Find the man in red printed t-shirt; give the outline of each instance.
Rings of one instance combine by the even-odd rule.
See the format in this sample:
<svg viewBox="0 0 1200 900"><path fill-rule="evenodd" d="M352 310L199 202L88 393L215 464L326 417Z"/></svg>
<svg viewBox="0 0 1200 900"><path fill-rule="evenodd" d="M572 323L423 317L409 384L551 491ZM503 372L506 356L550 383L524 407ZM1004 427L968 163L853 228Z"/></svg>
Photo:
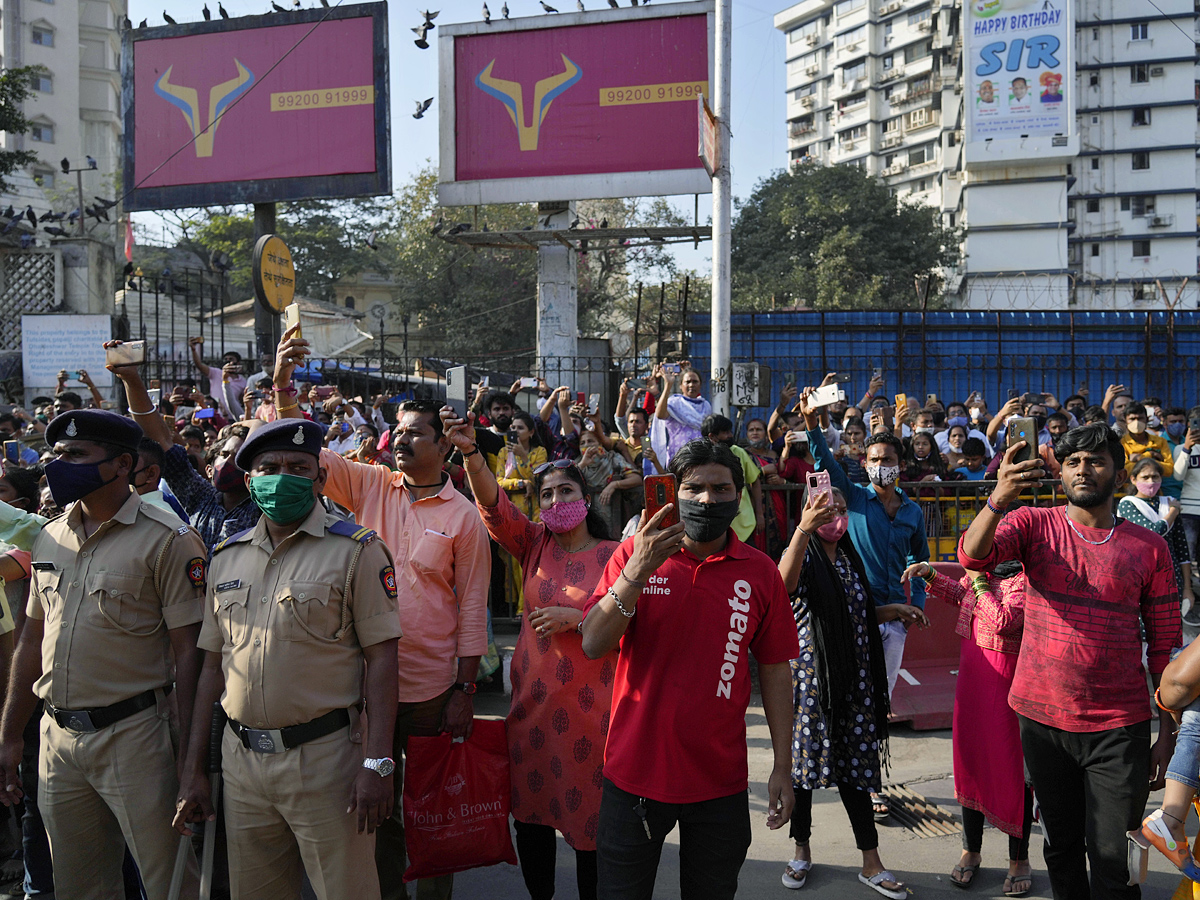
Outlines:
<svg viewBox="0 0 1200 900"><path fill-rule="evenodd" d="M1166 541L1151 531L1114 516L1113 490L1125 482L1124 451L1117 436L1102 423L1074 428L1058 439L1054 447L1068 504L1064 507L1021 508L1005 516L1006 507L1044 473L1041 457L1013 462L1024 441L1008 448L998 474L998 486L959 544L959 561L967 570L988 571L1006 559L1022 561L1027 579L1024 631L1009 703L1018 715L1024 757L1041 809L1045 840L1044 855L1055 900L1140 897L1140 887L1128 885L1125 832L1139 826L1150 788L1160 788L1174 748L1173 723L1162 712L1157 742L1150 746L1151 701L1146 688L1138 621L1144 623L1151 677L1155 686L1181 636L1179 603Z"/></svg>
<svg viewBox="0 0 1200 900"><path fill-rule="evenodd" d="M741 542L730 527L738 511L743 481L742 466L727 447L700 440L686 443L673 457L669 467L678 480L679 525L659 528L669 506L648 519L644 513L636 535L622 543L610 560L581 623L584 653L596 659L620 644L605 756L604 781L597 838L598 896L602 900L650 900L664 838L680 825L680 887L683 900L733 898L750 841L745 713L750 699L749 654L758 662L764 709L773 742L774 764L768 783L770 829L787 824L794 800L790 779L792 688L789 661L800 653L791 608L777 567L767 556Z"/></svg>

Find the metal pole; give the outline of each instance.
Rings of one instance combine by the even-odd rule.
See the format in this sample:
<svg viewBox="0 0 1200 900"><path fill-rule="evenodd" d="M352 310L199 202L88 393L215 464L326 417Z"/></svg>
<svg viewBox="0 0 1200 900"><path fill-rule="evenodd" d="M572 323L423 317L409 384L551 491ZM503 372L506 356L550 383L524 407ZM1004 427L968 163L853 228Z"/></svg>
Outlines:
<svg viewBox="0 0 1200 900"><path fill-rule="evenodd" d="M77 175L78 199L78 208L79 216L78 220L79 234L82 237L85 233L85 218L83 202L82 173L83 169L78 167L75 171Z"/></svg>
<svg viewBox="0 0 1200 900"><path fill-rule="evenodd" d="M690 360L688 338L688 327L687 314L690 286L690 276L685 275L685 281L682 298L682 326L680 332L680 343L683 358Z"/></svg>
<svg viewBox="0 0 1200 900"><path fill-rule="evenodd" d="M730 272L731 226L730 113L731 89L732 0L717 0L715 12L715 42L716 46L714 112L717 123L717 168L714 174L713 195L713 284L712 288L710 393L713 412L728 417L730 408L729 373L731 345L731 291Z"/></svg>
<svg viewBox="0 0 1200 900"><path fill-rule="evenodd" d="M268 310L256 300L254 304L256 350L259 356L273 359L279 339L279 317ZM254 226L253 235L255 243L264 234L274 233L276 229L276 205L272 203L254 203ZM257 371L257 366L253 365L250 370Z"/></svg>
<svg viewBox="0 0 1200 900"><path fill-rule="evenodd" d="M639 342L642 296L642 284L638 283L635 313L635 324L632 343L633 351L633 374L636 377L638 371L640 354Z"/></svg>
<svg viewBox="0 0 1200 900"><path fill-rule="evenodd" d="M663 337L663 311L665 300L665 283L660 283L660 296L657 325L656 338L656 354L660 361L664 358L662 349Z"/></svg>

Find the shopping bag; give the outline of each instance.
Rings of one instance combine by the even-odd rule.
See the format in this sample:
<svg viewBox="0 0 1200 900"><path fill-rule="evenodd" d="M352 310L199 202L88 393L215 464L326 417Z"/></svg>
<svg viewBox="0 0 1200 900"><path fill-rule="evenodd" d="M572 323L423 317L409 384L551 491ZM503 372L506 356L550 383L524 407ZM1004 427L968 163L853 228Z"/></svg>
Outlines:
<svg viewBox="0 0 1200 900"><path fill-rule="evenodd" d="M403 795L403 817L409 865L402 878L407 882L505 862L516 865L518 861L511 839L508 820L511 806L510 767L504 720L475 718L472 736L463 743L454 743L448 733L432 737L409 737L407 746Z"/></svg>

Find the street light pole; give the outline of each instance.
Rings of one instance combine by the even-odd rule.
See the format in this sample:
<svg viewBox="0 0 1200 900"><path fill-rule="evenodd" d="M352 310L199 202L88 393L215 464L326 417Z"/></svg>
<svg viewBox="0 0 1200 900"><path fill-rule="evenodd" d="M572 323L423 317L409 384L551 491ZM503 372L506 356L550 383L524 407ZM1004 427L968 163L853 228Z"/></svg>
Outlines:
<svg viewBox="0 0 1200 900"><path fill-rule="evenodd" d="M710 389L713 412L729 416L731 393L730 361L731 347L731 192L730 135L732 0L716 0L715 42L717 54L715 65L714 115L717 121L717 167L714 173L713 196L713 278L711 328L711 358Z"/></svg>

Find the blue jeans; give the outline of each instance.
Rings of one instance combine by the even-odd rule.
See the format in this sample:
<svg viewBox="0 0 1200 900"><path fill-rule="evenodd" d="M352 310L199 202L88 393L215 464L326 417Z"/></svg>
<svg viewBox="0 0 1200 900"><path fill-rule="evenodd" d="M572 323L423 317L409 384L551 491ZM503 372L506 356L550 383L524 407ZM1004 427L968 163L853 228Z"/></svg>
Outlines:
<svg viewBox="0 0 1200 900"><path fill-rule="evenodd" d="M1181 722L1177 736L1174 752L1167 770L1166 777L1189 786L1194 789L1200 789L1200 698L1196 698L1181 714Z"/></svg>

